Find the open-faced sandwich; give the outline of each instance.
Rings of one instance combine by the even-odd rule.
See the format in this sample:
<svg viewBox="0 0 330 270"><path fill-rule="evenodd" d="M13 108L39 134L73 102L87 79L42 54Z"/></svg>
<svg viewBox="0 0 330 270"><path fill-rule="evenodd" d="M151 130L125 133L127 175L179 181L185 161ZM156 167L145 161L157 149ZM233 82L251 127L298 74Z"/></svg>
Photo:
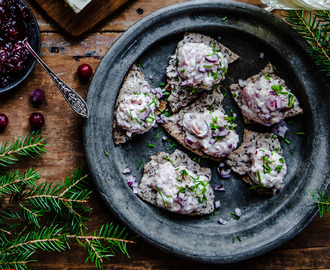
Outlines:
<svg viewBox="0 0 330 270"><path fill-rule="evenodd" d="M138 189L138 196L144 200L156 206L172 212L189 215L203 215L212 213L214 209L214 196L213 191L210 185L211 177L211 172L209 168L203 168L197 163L193 161L183 152L177 150L171 154L163 152L151 157L151 161L144 166L144 174Z"/></svg>
<svg viewBox="0 0 330 270"><path fill-rule="evenodd" d="M245 124L252 123L259 123L268 126L278 123L287 117L291 117L302 113L303 112L296 97L291 92L287 87L284 80L277 76L270 62L261 72L245 80L240 80L238 84L232 84L230 87L231 92L243 115L244 122Z"/></svg>
<svg viewBox="0 0 330 270"><path fill-rule="evenodd" d="M282 155L282 150L280 143L275 135L270 133L261 133L244 130L243 141L239 148L228 155L226 163L232 170L242 176L242 180L251 185L252 189L261 194L271 195L276 193L276 191L282 189L284 185L283 180L287 169L284 158Z"/></svg>
<svg viewBox="0 0 330 270"><path fill-rule="evenodd" d="M202 91L209 91L219 87L220 82L224 79L228 69L228 65L236 60L238 56L216 40L208 36L196 33L188 33L190 32L184 34L184 38L178 44L175 53L171 57L166 71L167 81L166 89L171 93L168 99L169 105L174 113L191 102Z"/></svg>
<svg viewBox="0 0 330 270"><path fill-rule="evenodd" d="M115 106L113 121L113 137L116 145L124 143L132 138L135 134L142 134L150 130L156 123L156 118L157 110L160 105L160 103L155 93L151 89L149 84L140 70L134 64L126 76L118 95Z"/></svg>
<svg viewBox="0 0 330 270"><path fill-rule="evenodd" d="M182 145L191 151L201 156L207 156L212 159L218 161L229 154L232 150L236 148L239 138L235 131L236 124L234 123L235 117L226 115L226 114L221 105L223 97L218 88L215 91L203 93L195 102L169 117L163 125L164 129Z"/></svg>

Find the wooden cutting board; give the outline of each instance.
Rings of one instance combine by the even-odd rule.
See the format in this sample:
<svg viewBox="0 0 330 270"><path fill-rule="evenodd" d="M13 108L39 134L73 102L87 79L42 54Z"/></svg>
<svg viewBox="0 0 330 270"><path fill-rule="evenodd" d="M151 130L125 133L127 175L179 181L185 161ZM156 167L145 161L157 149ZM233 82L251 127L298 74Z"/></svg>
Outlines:
<svg viewBox="0 0 330 270"><path fill-rule="evenodd" d="M77 14L62 0L35 0L36 3L40 5L45 12L62 28L69 34L76 37L84 33L96 24L112 13L117 10L123 5L130 0L92 0L82 11Z"/></svg>

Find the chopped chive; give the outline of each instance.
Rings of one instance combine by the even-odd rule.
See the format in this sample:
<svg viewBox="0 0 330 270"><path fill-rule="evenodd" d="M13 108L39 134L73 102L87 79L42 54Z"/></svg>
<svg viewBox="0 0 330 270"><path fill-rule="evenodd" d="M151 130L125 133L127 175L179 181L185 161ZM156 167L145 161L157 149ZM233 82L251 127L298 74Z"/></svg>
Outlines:
<svg viewBox="0 0 330 270"><path fill-rule="evenodd" d="M222 18L222 21L226 21L227 20L227 16L226 16Z"/></svg>
<svg viewBox="0 0 330 270"><path fill-rule="evenodd" d="M165 207L167 207L167 203L164 198L158 186L156 186L157 189L163 201Z"/></svg>
<svg viewBox="0 0 330 270"><path fill-rule="evenodd" d="M285 142L289 145L292 143L288 140L289 139L284 138L284 142Z"/></svg>
<svg viewBox="0 0 330 270"><path fill-rule="evenodd" d="M261 178L259 170L257 170L257 175L259 183L262 184Z"/></svg>
<svg viewBox="0 0 330 270"><path fill-rule="evenodd" d="M141 63L139 63L140 66L144 69L145 69L144 65Z"/></svg>
<svg viewBox="0 0 330 270"><path fill-rule="evenodd" d="M239 241L240 243L241 241L241 240L240 236L237 236L237 238Z"/></svg>
<svg viewBox="0 0 330 270"><path fill-rule="evenodd" d="M154 83L154 80L151 80L152 83Z"/></svg>
<svg viewBox="0 0 330 270"><path fill-rule="evenodd" d="M139 170L139 168L140 168L143 161L142 159L141 159L137 167L137 170Z"/></svg>
<svg viewBox="0 0 330 270"><path fill-rule="evenodd" d="M232 243L235 243L236 238L234 237L233 236Z"/></svg>
<svg viewBox="0 0 330 270"><path fill-rule="evenodd" d="M181 69L180 72L185 72L185 69Z"/></svg>
<svg viewBox="0 0 330 270"><path fill-rule="evenodd" d="M138 92L134 92L135 95L140 95L142 94Z"/></svg>
<svg viewBox="0 0 330 270"><path fill-rule="evenodd" d="M289 151L291 152L289 153L294 154L294 151L292 150Z"/></svg>
<svg viewBox="0 0 330 270"><path fill-rule="evenodd" d="M258 185L254 186L252 186L248 189L264 188L266 186L264 185Z"/></svg>
<svg viewBox="0 0 330 270"><path fill-rule="evenodd" d="M147 108L142 108L144 109L140 110L140 112L144 112L146 109Z"/></svg>
<svg viewBox="0 0 330 270"><path fill-rule="evenodd" d="M168 160L175 168L173 161L172 163L171 159L165 156L162 156L163 159Z"/></svg>
<svg viewBox="0 0 330 270"><path fill-rule="evenodd" d="M164 88L166 84L164 83L160 83L158 86L162 88Z"/></svg>
<svg viewBox="0 0 330 270"><path fill-rule="evenodd" d="M148 144L146 145L150 148L154 148L155 146L152 144Z"/></svg>
<svg viewBox="0 0 330 270"><path fill-rule="evenodd" d="M142 123L137 119L139 118L135 118L135 119L139 124L140 125L142 126Z"/></svg>
<svg viewBox="0 0 330 270"><path fill-rule="evenodd" d="M270 77L268 73L263 76L268 80L270 80Z"/></svg>
<svg viewBox="0 0 330 270"><path fill-rule="evenodd" d="M305 135L305 132L296 132L296 135Z"/></svg>
<svg viewBox="0 0 330 270"><path fill-rule="evenodd" d="M107 150L104 150L105 155L108 156L109 156L109 152L108 154Z"/></svg>
<svg viewBox="0 0 330 270"><path fill-rule="evenodd" d="M130 109L130 115L132 121L134 118L131 110Z"/></svg>

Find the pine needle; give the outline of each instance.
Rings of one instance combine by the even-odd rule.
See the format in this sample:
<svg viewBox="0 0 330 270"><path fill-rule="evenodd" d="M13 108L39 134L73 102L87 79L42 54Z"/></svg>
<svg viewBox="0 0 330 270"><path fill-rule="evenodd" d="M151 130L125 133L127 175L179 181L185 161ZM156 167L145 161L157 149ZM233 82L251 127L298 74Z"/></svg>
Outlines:
<svg viewBox="0 0 330 270"><path fill-rule="evenodd" d="M124 230L112 224L104 224L99 230L95 230L91 236L86 225L90 209L87 205L91 192L86 169L76 169L73 174L66 177L61 184L54 184L50 182L36 183L40 176L33 167L22 173L16 170L0 173L0 269L29 269L30 258L36 251L51 252L62 252L70 247L70 240L74 239L84 247L88 253L87 260L91 260L98 268L102 268L103 263L118 252L122 252L128 256L126 245L135 243ZM40 156L45 152L45 144L41 134L31 133L10 143L6 142L0 144L0 168L17 163L21 157L34 158Z"/></svg>
<svg viewBox="0 0 330 270"><path fill-rule="evenodd" d="M321 190L317 189L317 193L311 190L308 190L312 197L314 201L314 206L318 209L320 217L322 218L325 212L326 213L329 215L330 215L330 197L327 191L328 190Z"/></svg>
<svg viewBox="0 0 330 270"><path fill-rule="evenodd" d="M328 34L330 30L330 10L316 11L308 16L306 14L304 11L293 10L291 11L287 11L283 16L287 23L291 25L310 45L308 49L313 59L315 60L316 64L320 66L322 71L324 71L327 76L330 76L330 39Z"/></svg>
<svg viewBox="0 0 330 270"><path fill-rule="evenodd" d="M42 156L42 154L46 152L44 148L46 146L45 142L45 138L42 138L42 134L39 135L38 132L33 132L21 137L9 144L8 142L0 143L0 167L6 167L9 165L15 164L19 159L21 157L27 157L34 158L38 156Z"/></svg>

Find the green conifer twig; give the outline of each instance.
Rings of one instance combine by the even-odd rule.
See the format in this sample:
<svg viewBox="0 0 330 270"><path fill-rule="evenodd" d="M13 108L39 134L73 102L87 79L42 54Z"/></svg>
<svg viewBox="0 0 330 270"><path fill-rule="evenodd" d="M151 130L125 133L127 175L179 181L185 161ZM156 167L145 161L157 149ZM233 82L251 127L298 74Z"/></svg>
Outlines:
<svg viewBox="0 0 330 270"><path fill-rule="evenodd" d="M328 34L329 30L330 22L330 10L326 10L316 11L312 13L307 16L305 11L292 10L293 11L287 11L283 16L287 23L291 25L304 39L308 41L311 46L308 50L314 60L315 60L316 64L320 66L327 76L330 76L330 39Z"/></svg>
<svg viewBox="0 0 330 270"><path fill-rule="evenodd" d="M330 214L330 197L326 189L321 190L317 189L317 193L311 190L308 190L314 201L314 206L318 209L320 217L322 218L324 214L325 213Z"/></svg>
<svg viewBox="0 0 330 270"><path fill-rule="evenodd" d="M84 246L88 254L87 260L91 260L98 268L102 268L102 263L118 252L122 252L128 256L126 245L135 243L131 237L117 226L106 224L94 232L94 235L90 235L85 223L89 220L87 216L90 208L85 205L90 195L88 176L85 170L76 170L72 175L65 178L61 184L56 184L44 182L40 184L36 182L41 176L31 167L21 175L18 171L1 172L0 177L0 268L28 269L30 263L35 261L30 259L37 250L60 252L70 247L70 239L74 239L79 243ZM33 133L14 141L10 144L6 142L0 145L0 168L16 163L19 157L33 157L41 156L44 151L45 143L43 137Z"/></svg>
<svg viewBox="0 0 330 270"><path fill-rule="evenodd" d="M28 157L33 158L37 156L42 156L43 153L47 151L44 149L46 145L45 143L45 139L42 138L42 134L39 135L38 132L33 132L21 137L9 144L8 142L0 143L0 166L5 167L9 165L15 164L18 160L19 157Z"/></svg>

